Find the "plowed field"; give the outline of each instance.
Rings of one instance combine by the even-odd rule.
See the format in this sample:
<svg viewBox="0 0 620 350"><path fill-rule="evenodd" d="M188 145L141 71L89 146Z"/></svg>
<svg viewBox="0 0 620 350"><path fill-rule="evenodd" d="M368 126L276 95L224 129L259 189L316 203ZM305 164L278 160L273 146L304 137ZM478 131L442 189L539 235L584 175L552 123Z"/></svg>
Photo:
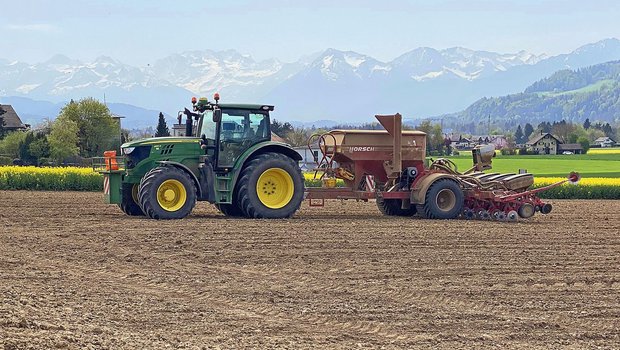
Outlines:
<svg viewBox="0 0 620 350"><path fill-rule="evenodd" d="M0 345L7 349L35 349L58 348L78 349L251 348L567 348L620 348L620 201L553 201L554 212L516 223L469 221L436 221L381 216L373 203L331 202L324 208L304 208L290 220L250 220L225 218L209 205L201 202L189 219L163 222L124 216L116 206L104 205L99 193L45 192L0 192Z"/></svg>

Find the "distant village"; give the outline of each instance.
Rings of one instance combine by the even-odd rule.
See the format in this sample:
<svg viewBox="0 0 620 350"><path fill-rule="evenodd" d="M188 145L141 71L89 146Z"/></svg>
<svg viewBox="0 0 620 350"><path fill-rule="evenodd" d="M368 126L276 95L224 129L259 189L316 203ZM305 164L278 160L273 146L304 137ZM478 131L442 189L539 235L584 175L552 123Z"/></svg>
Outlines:
<svg viewBox="0 0 620 350"><path fill-rule="evenodd" d="M585 153L583 146L579 143L566 143L559 137L548 132L541 131L532 135L529 140L524 143L514 143L513 148L526 150L533 155L579 154ZM445 135L451 148L460 151L472 150L475 146L485 144L493 144L497 150L501 150L511 146L507 136L503 135L473 135L453 134ZM618 145L616 141L610 137L606 136L601 136L594 140L589 146L593 148L603 148L614 147Z"/></svg>
<svg viewBox="0 0 620 350"><path fill-rule="evenodd" d="M520 149L526 149L533 155L581 154L584 153L583 145L577 143L565 143L558 137L548 132L541 132L534 135L527 142L520 144L516 143L513 148ZM467 151L473 149L475 146L485 144L493 144L497 151L509 147L509 141L505 135L474 135L472 136L460 134L450 134L446 136L452 149L459 151ZM613 147L617 145L616 141L609 137L605 136L595 139L591 146L595 148L602 148Z"/></svg>
<svg viewBox="0 0 620 350"><path fill-rule="evenodd" d="M454 155L464 151L469 151L478 145L493 144L495 149L503 152L509 150L509 154L534 155L563 155L582 154L587 152L582 142L565 142L563 138L540 129L531 132L529 138L524 142L517 142L515 135L472 135L454 132L445 134L440 131L438 135L431 135L431 131L422 129L432 138L436 148L442 150L440 155ZM320 154L318 145L315 141L309 148L305 141L311 132L317 131L313 129L295 129L288 123L280 123L272 120L272 138L277 141L290 143L303 159L301 163L302 167L308 166L314 163ZM0 105L0 128L5 135L13 131L26 131L30 129L30 125L24 123L11 105ZM600 136L585 146L596 148L603 148L620 146L614 138L607 136ZM169 136L185 136L185 124L179 123L171 126ZM354 128L376 128L376 124L366 124ZM148 138L153 135L143 135ZM438 138L443 138L443 140L434 140ZM518 130L517 135L522 131Z"/></svg>

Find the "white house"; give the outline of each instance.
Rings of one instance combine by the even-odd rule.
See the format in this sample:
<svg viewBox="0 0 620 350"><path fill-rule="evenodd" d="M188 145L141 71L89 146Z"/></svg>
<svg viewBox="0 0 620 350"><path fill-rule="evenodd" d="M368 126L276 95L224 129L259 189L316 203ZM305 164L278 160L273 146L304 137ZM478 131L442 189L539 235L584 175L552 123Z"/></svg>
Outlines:
<svg viewBox="0 0 620 350"><path fill-rule="evenodd" d="M302 158L299 163L300 167L304 170L308 170L315 169L318 165L316 161L320 161L322 155L318 146L318 142L310 146L310 148L307 146L302 146L294 147L294 149Z"/></svg>
<svg viewBox="0 0 620 350"><path fill-rule="evenodd" d="M612 147L617 143L614 140L609 137L599 137L594 141L594 145L599 145L601 148Z"/></svg>
<svg viewBox="0 0 620 350"><path fill-rule="evenodd" d="M535 134L533 138L529 140L526 144L527 147L539 154L558 154L558 145L562 143L560 139L550 133L545 133L541 132L540 134Z"/></svg>

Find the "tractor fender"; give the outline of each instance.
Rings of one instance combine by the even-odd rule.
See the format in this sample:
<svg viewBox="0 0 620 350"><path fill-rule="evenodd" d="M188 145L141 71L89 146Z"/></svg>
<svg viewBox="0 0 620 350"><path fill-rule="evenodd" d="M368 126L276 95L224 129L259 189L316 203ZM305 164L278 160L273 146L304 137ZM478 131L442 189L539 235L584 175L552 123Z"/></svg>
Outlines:
<svg viewBox="0 0 620 350"><path fill-rule="evenodd" d="M173 161L158 161L155 163L167 166L173 166L179 168L189 174L194 181L195 184L198 191L198 194L197 192L198 197L202 197L202 189L200 185L200 182L194 173L185 165L181 163Z"/></svg>
<svg viewBox="0 0 620 350"><path fill-rule="evenodd" d="M291 158L296 161L299 161L303 159L302 156L289 145L284 143L276 142L270 142L258 144L256 148L252 151L244 161L245 162L248 158L252 158L257 155L268 152L279 153L283 154Z"/></svg>
<svg viewBox="0 0 620 350"><path fill-rule="evenodd" d="M289 145L281 142L266 141L257 144L251 147L240 157L236 163L234 172L232 175L232 183L235 188L238 177L248 161L257 156L269 152L283 154L298 162L303 159L302 156Z"/></svg>
<svg viewBox="0 0 620 350"><path fill-rule="evenodd" d="M438 180L446 178L454 179L454 175L443 173L431 173L426 175L415 183L414 187L411 190L411 198L410 200L412 204L424 204L425 202L426 193L432 184Z"/></svg>

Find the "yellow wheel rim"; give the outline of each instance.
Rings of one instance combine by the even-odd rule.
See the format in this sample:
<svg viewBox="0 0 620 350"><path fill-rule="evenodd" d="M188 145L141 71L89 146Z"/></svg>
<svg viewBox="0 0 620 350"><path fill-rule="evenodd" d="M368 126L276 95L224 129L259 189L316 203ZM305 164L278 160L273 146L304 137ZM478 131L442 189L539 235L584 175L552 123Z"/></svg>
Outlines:
<svg viewBox="0 0 620 350"><path fill-rule="evenodd" d="M184 186L179 180L170 179L165 181L161 184L157 190L157 200L162 209L172 212L176 211L182 208L186 202L187 198L187 194L186 190Z"/></svg>
<svg viewBox="0 0 620 350"><path fill-rule="evenodd" d="M258 197L262 204L271 209L278 209L287 205L292 199L294 192L294 185L293 180L289 173L280 168L271 168L264 171L259 178L256 187Z"/></svg>

